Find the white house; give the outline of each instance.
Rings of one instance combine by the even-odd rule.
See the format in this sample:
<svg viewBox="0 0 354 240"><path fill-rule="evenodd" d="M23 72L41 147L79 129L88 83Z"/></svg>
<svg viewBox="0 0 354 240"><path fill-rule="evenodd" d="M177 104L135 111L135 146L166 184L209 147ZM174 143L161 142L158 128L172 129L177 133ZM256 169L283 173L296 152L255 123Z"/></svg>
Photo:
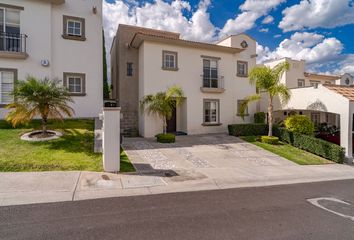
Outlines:
<svg viewBox="0 0 354 240"><path fill-rule="evenodd" d="M277 98L274 105L274 114L275 122L279 122L285 119L289 115L294 114L307 115L316 124L326 123L331 126L335 126L340 128L340 145L346 149L346 158L352 158L353 154L353 146L352 142L354 130L353 125L354 103L354 94L353 77L349 74L344 74L339 76L318 74L314 73L309 73L305 71L306 68L304 59L300 61L286 58L270 61L265 63L266 66L273 67L281 62L287 61L290 65L290 69L281 77L281 82L287 86L291 92L291 98L288 104L281 104ZM267 98L264 94L260 104L260 111L267 112Z"/></svg>
<svg viewBox="0 0 354 240"><path fill-rule="evenodd" d="M102 81L103 70L102 55L102 0L2 0L0 4L0 119L6 115L5 105L13 101L10 93L14 87L14 79L24 79L29 75L39 78L61 79L63 85L67 87L75 102L73 106L77 117L91 117L98 116L103 104Z"/></svg>
<svg viewBox="0 0 354 240"><path fill-rule="evenodd" d="M158 117L145 114L139 110L139 102L144 96L166 90L169 86L178 85L183 89L185 96L183 104L176 109L172 118L168 123L168 132L180 132L191 134L226 132L228 124L244 122L237 113L240 102L247 96L255 93L255 87L249 84L248 70L256 65L256 41L245 34L231 36L216 44L188 41L180 38L179 33L174 33L124 25L119 25L118 32L111 48L113 96L118 99L123 112L122 126L123 130L130 130L126 128L137 128L141 136L150 137L162 132L162 122ZM245 118L246 123L251 121L256 107L252 107L248 110L251 114Z"/></svg>

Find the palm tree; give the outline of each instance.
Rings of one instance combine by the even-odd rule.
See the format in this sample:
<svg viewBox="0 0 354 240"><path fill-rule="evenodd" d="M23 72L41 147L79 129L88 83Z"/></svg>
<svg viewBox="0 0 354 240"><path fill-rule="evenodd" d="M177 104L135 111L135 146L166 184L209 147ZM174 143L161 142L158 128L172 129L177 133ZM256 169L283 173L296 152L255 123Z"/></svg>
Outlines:
<svg viewBox="0 0 354 240"><path fill-rule="evenodd" d="M181 88L177 86L173 86L168 89L164 92L159 92L153 95L151 94L146 96L140 101L140 105L142 110L146 110L148 114L155 114L163 120L163 134L166 134L167 128L167 121L171 119L173 111L173 109L180 105L184 98L184 94Z"/></svg>
<svg viewBox="0 0 354 240"><path fill-rule="evenodd" d="M280 79L285 72L289 70L290 66L288 62L278 63L273 69L267 66L258 66L253 68L250 72L249 76L250 84L255 85L257 90L257 94L253 95L247 97L241 106L240 112L242 117L243 117L248 104L253 101L259 101L261 98L260 92L266 92L268 96L268 122L269 126L268 137L273 135L272 127L273 129L273 101L275 96L279 96L282 104L286 103L290 100L291 94L288 88L284 84L280 83Z"/></svg>
<svg viewBox="0 0 354 240"><path fill-rule="evenodd" d="M58 80L50 80L46 78L43 80L39 80L34 77L29 76L25 81L22 80L16 81L14 90L12 94L13 94L15 101L12 103L6 106L6 108L11 110L6 117L6 120L10 122L15 127L19 124L25 124L31 121L35 116L40 116L42 120L42 135L47 137L47 123L49 119L63 120L64 116L72 117L75 111L67 104L73 101L65 87L59 85L60 81Z"/></svg>

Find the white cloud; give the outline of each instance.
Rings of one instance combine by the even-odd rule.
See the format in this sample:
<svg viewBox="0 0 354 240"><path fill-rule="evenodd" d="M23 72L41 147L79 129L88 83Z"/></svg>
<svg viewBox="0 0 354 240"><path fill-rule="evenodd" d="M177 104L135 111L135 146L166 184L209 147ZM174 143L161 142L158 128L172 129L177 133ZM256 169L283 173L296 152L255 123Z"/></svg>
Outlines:
<svg viewBox="0 0 354 240"><path fill-rule="evenodd" d="M238 33L243 32L250 29L254 27L256 20L263 16L268 14L268 12L276 7L280 4L286 0L247 0L238 8L243 12L237 15L235 19L229 19L221 31L221 36L229 35Z"/></svg>
<svg viewBox="0 0 354 240"><path fill-rule="evenodd" d="M337 26L341 26L354 23L354 7L350 4L350 0L303 0L298 4L294 5L283 10L283 14L284 16L282 20L279 24L279 26L284 32L298 30L307 29L311 29L319 27L326 28L333 28Z"/></svg>
<svg viewBox="0 0 354 240"><path fill-rule="evenodd" d="M269 29L268 28L262 28L258 31L261 32L265 33L269 32Z"/></svg>
<svg viewBox="0 0 354 240"><path fill-rule="evenodd" d="M277 34L272 37L276 38L279 38L283 35Z"/></svg>
<svg viewBox="0 0 354 240"><path fill-rule="evenodd" d="M274 51L272 51L268 48L260 45L257 46L258 62L263 62L263 61L276 58L287 57L299 60L303 59L307 61L308 64L322 64L327 61L331 61L337 58L341 53L343 49L343 45L338 39L334 38L326 38L322 35L314 33L302 32L304 33L296 32L288 39L284 39Z"/></svg>
<svg viewBox="0 0 354 240"><path fill-rule="evenodd" d="M268 24L273 23L274 19L271 15L269 15L263 19L262 22L264 24Z"/></svg>

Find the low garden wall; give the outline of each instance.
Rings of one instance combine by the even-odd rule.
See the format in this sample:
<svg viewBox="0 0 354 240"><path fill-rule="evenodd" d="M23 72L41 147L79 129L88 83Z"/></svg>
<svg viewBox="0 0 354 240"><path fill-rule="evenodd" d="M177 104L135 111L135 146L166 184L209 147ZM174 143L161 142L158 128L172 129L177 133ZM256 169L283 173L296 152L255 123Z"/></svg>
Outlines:
<svg viewBox="0 0 354 240"><path fill-rule="evenodd" d="M275 136L279 137L280 140L289 144L293 146L304 150L338 163L343 163L345 158L345 149L340 146L315 137L293 132L290 131L284 128L274 127L273 132ZM260 136L268 134L268 124L234 124L228 126L229 134L233 136Z"/></svg>

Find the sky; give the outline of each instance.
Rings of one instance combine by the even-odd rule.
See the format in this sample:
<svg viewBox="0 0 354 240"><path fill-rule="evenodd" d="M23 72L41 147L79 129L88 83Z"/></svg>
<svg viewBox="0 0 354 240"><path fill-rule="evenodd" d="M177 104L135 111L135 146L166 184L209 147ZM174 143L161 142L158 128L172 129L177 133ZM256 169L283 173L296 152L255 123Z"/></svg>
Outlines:
<svg viewBox="0 0 354 240"><path fill-rule="evenodd" d="M119 23L134 25L182 33L181 37L185 39L212 43L226 36L244 32L257 40L257 62L261 63L267 60L285 57L296 59L303 59L307 61L307 71L328 74L340 74L347 73L354 74L354 0L188 0L150 0L146 1L130 0L104 0L103 7L104 17L103 21L106 38L106 46L109 52L112 40L115 35Z"/></svg>

